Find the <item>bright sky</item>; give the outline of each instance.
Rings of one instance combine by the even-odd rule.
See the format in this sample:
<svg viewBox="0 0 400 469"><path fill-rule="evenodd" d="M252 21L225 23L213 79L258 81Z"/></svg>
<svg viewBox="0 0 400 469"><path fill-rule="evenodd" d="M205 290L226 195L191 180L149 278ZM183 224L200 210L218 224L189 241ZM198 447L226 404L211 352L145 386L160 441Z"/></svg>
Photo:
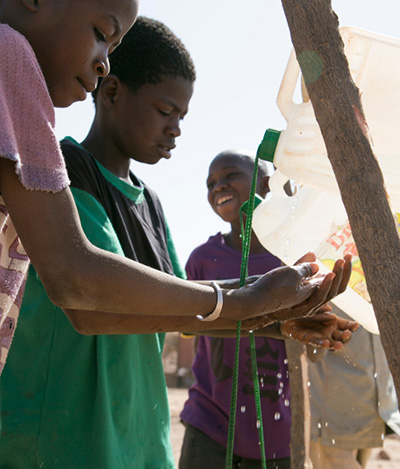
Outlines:
<svg viewBox="0 0 400 469"><path fill-rule="evenodd" d="M226 231L228 227L212 211L207 202L205 182L210 161L220 151L231 148L256 150L266 128L286 129L286 124L276 104L276 98L292 45L282 6L280 0L205 0L198 2L183 0L141 0L140 14L163 21L178 35L188 48L195 62L198 77L189 113L186 117L172 159L150 166L133 162L132 170L159 194L175 241L179 257L184 264L192 249L207 240L209 236L221 230ZM337 13L341 26L353 26L393 37L400 37L400 4L398 0L332 0L333 9ZM92 100L88 99L83 103L78 103L67 109L58 109L56 131L59 138L70 135L79 141L84 138L90 126L93 115Z"/></svg>

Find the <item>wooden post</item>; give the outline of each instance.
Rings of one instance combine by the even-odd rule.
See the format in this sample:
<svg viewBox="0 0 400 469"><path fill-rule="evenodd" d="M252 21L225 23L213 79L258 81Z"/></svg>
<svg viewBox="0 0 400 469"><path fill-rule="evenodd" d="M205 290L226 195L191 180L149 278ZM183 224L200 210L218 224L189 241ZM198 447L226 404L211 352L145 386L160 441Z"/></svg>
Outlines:
<svg viewBox="0 0 400 469"><path fill-rule="evenodd" d="M368 128L363 111L359 91L352 80L338 28L338 18L332 9L330 0L282 0L283 6L291 34L292 40L305 82L339 187L342 199L347 212L365 275L367 285L377 319L383 345L399 398L400 396L400 242L397 227L389 205L382 174L377 160L372 151L368 135Z"/></svg>
<svg viewBox="0 0 400 469"><path fill-rule="evenodd" d="M293 341L285 341L289 368L289 375L291 394L291 416L292 420L291 427L291 469L312 469L312 464L310 458L310 409L308 368L306 348L303 344Z"/></svg>

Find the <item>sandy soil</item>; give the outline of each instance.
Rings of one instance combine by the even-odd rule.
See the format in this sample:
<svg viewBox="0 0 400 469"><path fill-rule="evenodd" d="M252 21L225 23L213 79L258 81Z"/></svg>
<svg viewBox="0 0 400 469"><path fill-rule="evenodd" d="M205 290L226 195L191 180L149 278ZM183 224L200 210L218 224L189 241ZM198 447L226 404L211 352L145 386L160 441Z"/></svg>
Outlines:
<svg viewBox="0 0 400 469"><path fill-rule="evenodd" d="M385 439L383 448L375 448L367 465L367 469L400 469L400 438L396 435L390 435ZM176 462L178 461L184 432L184 428L179 419L179 414L187 397L187 389L169 387L168 389L171 417L172 428L171 435L173 449ZM209 468L212 469L218 469L216 468ZM344 468L337 468L340 469L346 469Z"/></svg>

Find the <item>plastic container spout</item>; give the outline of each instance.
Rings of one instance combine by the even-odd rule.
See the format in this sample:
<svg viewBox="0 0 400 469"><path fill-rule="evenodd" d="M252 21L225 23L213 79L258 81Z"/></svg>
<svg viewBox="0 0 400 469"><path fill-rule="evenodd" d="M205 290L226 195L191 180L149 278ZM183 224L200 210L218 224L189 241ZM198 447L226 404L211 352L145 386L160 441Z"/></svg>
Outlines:
<svg viewBox="0 0 400 469"><path fill-rule="evenodd" d="M257 154L260 159L271 162L273 163L274 159L275 152L281 132L277 130L271 129L267 129L261 142L257 150Z"/></svg>

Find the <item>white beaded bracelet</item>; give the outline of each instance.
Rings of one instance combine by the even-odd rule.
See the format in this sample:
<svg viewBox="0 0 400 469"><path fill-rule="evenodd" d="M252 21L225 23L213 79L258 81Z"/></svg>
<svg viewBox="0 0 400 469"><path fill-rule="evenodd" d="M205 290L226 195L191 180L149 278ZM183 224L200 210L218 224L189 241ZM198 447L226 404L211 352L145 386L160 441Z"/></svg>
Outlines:
<svg viewBox="0 0 400 469"><path fill-rule="evenodd" d="M223 295L221 290L219 286L216 282L212 281L210 283L211 285L215 290L217 294L217 302L215 307L213 311L205 316L199 315L196 316L198 320L205 321L213 321L219 318L223 305Z"/></svg>

